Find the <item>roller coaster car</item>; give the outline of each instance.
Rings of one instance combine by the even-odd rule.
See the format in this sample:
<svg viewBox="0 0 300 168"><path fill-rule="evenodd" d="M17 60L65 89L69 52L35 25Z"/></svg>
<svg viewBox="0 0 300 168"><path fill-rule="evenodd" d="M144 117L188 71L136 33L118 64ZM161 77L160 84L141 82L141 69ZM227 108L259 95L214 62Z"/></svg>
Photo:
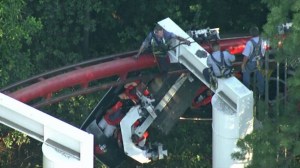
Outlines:
<svg viewBox="0 0 300 168"><path fill-rule="evenodd" d="M190 106L194 109L198 109L203 106L206 106L211 104L211 100L213 95L213 93L206 85L202 85L197 91L196 94L197 96L193 99L192 106Z"/></svg>
<svg viewBox="0 0 300 168"><path fill-rule="evenodd" d="M179 118L190 106L192 101L195 96L195 92L199 87L200 83L199 79L189 80L190 76L186 74L182 74L178 76L169 77L165 79L157 78L146 84L141 82L136 86L132 93L136 95L136 103L127 111L122 113L124 114L119 122L115 126L114 134L108 133L109 131L100 128L99 124L106 114L114 110L116 111L122 109L123 107L119 108L117 105L120 101L119 95L124 93L124 86L119 86L109 89L93 110L81 127L81 129L94 135L94 142L95 148L94 152L97 159L109 167L117 167L126 159L130 157L140 163L146 163L158 159L162 159L167 155L167 151L163 149L162 143L148 143L144 146L139 146L137 142L134 141L134 137L139 137L135 139L142 139L150 126L157 129L163 133L167 134L179 119ZM140 121L140 125L136 125L136 121ZM113 114L111 118L115 117Z"/></svg>
<svg viewBox="0 0 300 168"><path fill-rule="evenodd" d="M168 153L162 148L162 144L158 143L149 146L139 143L144 137L146 132L148 135L147 129L152 122L149 123L137 132L134 131L144 125L140 124L136 124L138 120L142 124L149 115L155 115L153 103L155 99L151 99L151 95L142 82L136 88L136 85L127 85L130 87L122 86L114 87L109 90L97 105L84 123L81 128L82 129L94 135L94 151L95 157L105 164L110 167L116 167L122 163L127 158L126 155L131 157L141 163L147 163L156 159L161 159ZM102 122L106 120L108 126L104 128ZM120 121L116 121L116 117L120 117ZM126 102L129 101L136 102L132 104ZM118 111L121 116L117 116ZM112 114L107 118L108 114ZM112 120L117 122L112 123ZM123 100L127 97L126 101Z"/></svg>
<svg viewBox="0 0 300 168"><path fill-rule="evenodd" d="M118 100L117 95L122 92L122 87L113 87L108 90L108 91L99 102L90 114L86 120L81 127L81 129L94 135L94 146L95 148L94 152L94 156L103 163L111 167L115 167L119 165L125 158L126 160L126 156L123 151L119 146L117 140L114 136L108 137L104 134L104 131L97 125L105 114L106 111L115 104Z"/></svg>

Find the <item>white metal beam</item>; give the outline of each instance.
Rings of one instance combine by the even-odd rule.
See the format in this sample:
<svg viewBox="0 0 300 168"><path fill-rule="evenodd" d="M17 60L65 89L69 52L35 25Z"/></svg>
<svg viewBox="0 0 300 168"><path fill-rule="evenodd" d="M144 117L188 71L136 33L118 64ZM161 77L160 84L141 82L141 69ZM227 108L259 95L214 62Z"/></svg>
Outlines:
<svg viewBox="0 0 300 168"><path fill-rule="evenodd" d="M0 122L5 125L15 129L43 143L42 149L44 156L44 164L43 162L45 168L60 167L84 167L93 168L93 135L85 132L73 126L53 117L27 105L12 98L0 93Z"/></svg>
<svg viewBox="0 0 300 168"><path fill-rule="evenodd" d="M218 87L216 90L212 89L215 93L212 100L213 112L213 168L228 167L244 167L249 160L241 161L236 161L231 158L231 154L237 150L236 143L238 139L242 138L253 131L253 93L247 88L235 77L231 77L226 79L224 78L217 79ZM208 68L207 63L207 58L211 55L197 43L191 43L191 45L181 45L175 49L169 52L169 55L174 62L178 62L182 64L205 84L210 87L209 83L205 79L203 75L203 69ZM194 40L175 23L170 18L166 18L158 23L166 30L174 33L193 42ZM177 41L172 44L176 45Z"/></svg>

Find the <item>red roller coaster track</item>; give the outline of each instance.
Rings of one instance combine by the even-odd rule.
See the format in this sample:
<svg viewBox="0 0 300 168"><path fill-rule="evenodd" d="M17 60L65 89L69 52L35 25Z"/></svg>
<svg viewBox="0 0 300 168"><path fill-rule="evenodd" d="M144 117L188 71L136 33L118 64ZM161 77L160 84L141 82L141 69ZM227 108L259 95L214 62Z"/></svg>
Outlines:
<svg viewBox="0 0 300 168"><path fill-rule="evenodd" d="M131 57L137 52L135 51L132 52L119 54L120 55L109 56L102 60L98 59L93 61L87 61L86 64L87 66L83 67L83 63L72 66L68 68L61 68L61 70L52 71L43 75L39 75L31 80L25 80L25 82L20 82L9 87L2 89L1 92L5 92L8 95L22 102L27 103L35 99L44 97L48 98L51 97L52 93L58 92L60 90L71 87L79 85L83 88L89 87L89 83L93 81L98 80L105 78L114 76L118 76L125 79L128 73L134 71L150 68L156 66L155 60L152 55L143 55L140 59L136 60ZM245 46L246 41L251 37L243 37L229 38L220 40L220 45L222 50L229 50L233 54L241 54ZM203 47L209 52L212 50L208 44L199 44ZM20 88L20 85L21 89L16 90L9 93L12 88ZM22 86L27 81L27 86L23 87ZM64 72L68 69L70 72Z"/></svg>

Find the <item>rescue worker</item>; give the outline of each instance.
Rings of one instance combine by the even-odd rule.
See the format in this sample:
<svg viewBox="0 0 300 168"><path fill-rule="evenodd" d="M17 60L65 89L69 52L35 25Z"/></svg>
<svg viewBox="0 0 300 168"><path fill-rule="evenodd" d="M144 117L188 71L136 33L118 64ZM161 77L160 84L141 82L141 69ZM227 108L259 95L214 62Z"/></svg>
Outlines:
<svg viewBox="0 0 300 168"><path fill-rule="evenodd" d="M97 125L103 130L105 136L109 138L110 137L111 137L122 119L132 106L133 106L138 103L138 98L134 91L137 84L138 83L134 82L125 85L125 91L119 95L119 99L115 105L111 108L107 110L106 114L104 116Z"/></svg>
<svg viewBox="0 0 300 168"><path fill-rule="evenodd" d="M212 44L212 49L213 51L211 55L207 58L207 62L208 68L204 69L204 71L203 73L206 80L210 83L212 82L212 78L216 77L217 78L227 78L231 76L232 76L233 70L232 62L236 61L235 60L235 56L231 54L227 51L220 51L220 46L218 42L217 41L213 41Z"/></svg>
<svg viewBox="0 0 300 168"><path fill-rule="evenodd" d="M180 41L182 41L189 46L191 42L186 39L176 35L174 33L164 30L161 26L157 24L154 29L154 31L149 33L145 40L143 42L138 52L134 57L134 58L138 59L141 53L147 50L152 52L156 59L157 65L158 63L159 70L162 74L166 74L168 72L169 68L169 58L167 54L168 51L170 46L170 40L175 38L176 39Z"/></svg>
<svg viewBox="0 0 300 168"><path fill-rule="evenodd" d="M263 64L263 58L265 53L265 49L262 44L263 44L263 40L262 39L259 35L259 31L258 27L255 26L250 28L250 35L253 37L248 41L247 41L246 45L242 54L244 55L243 60L241 67L243 75L243 84L250 89L251 74L253 74L256 79L256 86L258 89L260 97L264 95L264 84L265 80L261 72L261 68Z"/></svg>

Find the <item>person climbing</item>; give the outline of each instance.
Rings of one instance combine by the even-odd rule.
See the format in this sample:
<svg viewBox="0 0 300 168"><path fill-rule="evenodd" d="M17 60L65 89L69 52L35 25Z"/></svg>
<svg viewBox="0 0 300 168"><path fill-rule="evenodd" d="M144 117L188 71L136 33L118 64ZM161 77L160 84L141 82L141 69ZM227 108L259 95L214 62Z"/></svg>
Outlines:
<svg viewBox="0 0 300 168"><path fill-rule="evenodd" d="M164 30L161 26L157 24L154 29L154 31L149 33L145 40L143 42L138 52L134 57L134 58L138 59L141 53L142 53L147 50L149 52L150 50L155 57L159 70L162 74L166 74L168 72L169 68L169 58L167 54L167 53L170 48L170 40L175 38L176 39L180 41L183 41L185 44L190 45L191 43L190 41L186 39L174 34L174 33Z"/></svg>

